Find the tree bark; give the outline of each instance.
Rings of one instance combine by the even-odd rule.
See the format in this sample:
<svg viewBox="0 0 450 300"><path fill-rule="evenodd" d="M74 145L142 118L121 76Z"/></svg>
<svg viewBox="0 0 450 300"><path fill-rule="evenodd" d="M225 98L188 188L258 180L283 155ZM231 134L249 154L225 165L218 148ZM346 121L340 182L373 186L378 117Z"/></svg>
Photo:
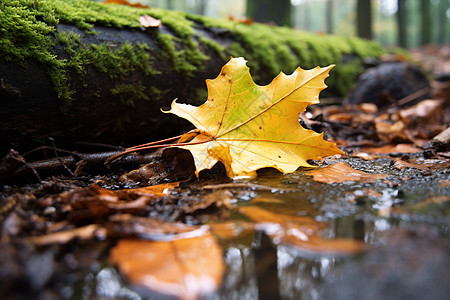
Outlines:
<svg viewBox="0 0 450 300"><path fill-rule="evenodd" d="M364 57L376 57L383 54L383 48L379 45L354 38L343 37L341 41L346 47L340 50L334 45L337 37L317 36L319 47L314 43L313 35L293 30L260 24L243 24L236 22L211 19L170 11L137 10L133 8L121 7L117 20L110 21L109 6L82 0L77 3L74 9L81 9L85 5L85 18L77 14L75 20L65 12L61 13L56 6L51 9L42 9L41 4L61 2L66 10L75 1L63 0L41 1L33 5L23 4L25 13L22 18L0 23L0 31L5 32L0 37L0 157L13 148L20 152L27 151L38 146L49 145L48 138L53 137L58 147L73 149L76 142L91 142L130 146L180 134L192 128L189 122L172 115L162 113L161 109L168 110L172 101L176 98L181 102L199 105L207 99L205 79L215 78L230 56L243 56L247 59L253 77L258 84L267 84L281 71L289 74L298 66L306 68L336 64L329 79L327 92L342 96L363 70L362 63ZM138 19L140 14L148 14L161 18L163 24L156 28L140 28ZM14 17L6 3L0 12L0 19ZM88 15L87 9L96 10L97 22ZM32 19L39 27L35 31L27 29ZM55 14L42 17L42 11L49 11ZM117 25L126 16L129 24ZM13 21L16 30L5 29ZM46 31L40 36L36 32L46 26ZM39 53L34 50L42 46ZM24 0L19 3L30 3Z"/></svg>
<svg viewBox="0 0 450 300"><path fill-rule="evenodd" d="M261 22L272 22L280 26L291 26L291 0L280 0L276 1L276 3L271 0L247 0L246 15L256 21Z"/></svg>
<svg viewBox="0 0 450 300"><path fill-rule="evenodd" d="M332 34L334 30L334 0L328 0L326 4L326 31L328 34Z"/></svg>
<svg viewBox="0 0 450 300"><path fill-rule="evenodd" d="M421 0L420 4L421 12L420 11L421 19L421 45L431 44L431 23L430 0Z"/></svg>
<svg viewBox="0 0 450 300"><path fill-rule="evenodd" d="M440 44L444 44L450 42L450 39L448 35L448 29L449 19L447 16L449 2L444 0L439 1L438 10L438 18L440 26L437 27L438 33L437 35L438 41L436 41Z"/></svg>
<svg viewBox="0 0 450 300"><path fill-rule="evenodd" d="M357 0L357 32L358 36L364 38L368 39L372 39L372 11L371 0Z"/></svg>
<svg viewBox="0 0 450 300"><path fill-rule="evenodd" d="M400 47L407 48L407 25L406 27L407 22L406 17L407 17L406 12L406 0L398 0L397 20L398 30L398 43Z"/></svg>

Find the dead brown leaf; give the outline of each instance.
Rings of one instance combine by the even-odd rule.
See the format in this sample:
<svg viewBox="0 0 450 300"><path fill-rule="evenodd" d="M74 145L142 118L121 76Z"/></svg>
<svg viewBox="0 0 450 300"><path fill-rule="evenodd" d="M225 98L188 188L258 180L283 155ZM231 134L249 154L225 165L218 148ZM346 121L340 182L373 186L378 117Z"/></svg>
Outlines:
<svg viewBox="0 0 450 300"><path fill-rule="evenodd" d="M360 148L360 152L375 153L385 154L394 153L416 153L422 151L422 150L416 147L412 144L388 144L388 145L377 147L364 147Z"/></svg>
<svg viewBox="0 0 450 300"><path fill-rule="evenodd" d="M401 170L405 168L414 168L422 170L424 170L428 169L428 167L422 164L413 163L400 159L396 159L394 164L393 166L398 169Z"/></svg>
<svg viewBox="0 0 450 300"><path fill-rule="evenodd" d="M346 163L342 162L338 162L329 166L309 171L304 174L313 176L315 181L326 183L339 183L349 181L370 182L374 182L380 179L385 179L387 176L387 174L370 174L362 171L356 170Z"/></svg>
<svg viewBox="0 0 450 300"><path fill-rule="evenodd" d="M85 226L81 227L64 231L51 233L46 235L40 236L31 237L30 241L36 245L40 246L52 244L64 244L75 239L82 240L92 240L96 238L104 239L106 237L107 233L106 229L96 224L92 224Z"/></svg>
<svg viewBox="0 0 450 300"><path fill-rule="evenodd" d="M411 142L406 132L405 124L400 120L394 122L388 121L377 121L375 124L377 135L382 141L388 144L392 143Z"/></svg>
<svg viewBox="0 0 450 300"><path fill-rule="evenodd" d="M171 183L166 183L139 188L129 189L123 190L124 192L134 194L141 196L160 196L160 197L171 194L172 190L179 186L180 182L169 182Z"/></svg>
<svg viewBox="0 0 450 300"><path fill-rule="evenodd" d="M225 264L222 252L214 237L208 232L200 236L165 242L161 241L157 242L127 239L120 240L110 253L110 260L118 266L123 275L134 285L140 286L161 294L182 299L197 299L201 296L215 291L220 285L225 271Z"/></svg>
<svg viewBox="0 0 450 300"><path fill-rule="evenodd" d="M166 222L146 217L141 217L128 214L120 214L118 215L114 215L109 218L107 223L109 234L116 237L137 237L154 240L172 240L195 235L204 230L204 228L197 226L192 226L179 222Z"/></svg>

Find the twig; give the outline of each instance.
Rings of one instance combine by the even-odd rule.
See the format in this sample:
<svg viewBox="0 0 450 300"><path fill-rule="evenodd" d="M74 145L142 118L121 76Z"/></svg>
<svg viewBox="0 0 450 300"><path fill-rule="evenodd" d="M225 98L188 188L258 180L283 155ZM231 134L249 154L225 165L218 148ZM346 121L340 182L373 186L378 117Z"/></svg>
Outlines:
<svg viewBox="0 0 450 300"><path fill-rule="evenodd" d="M406 104L426 94L430 91L431 88L430 87L426 87L413 93L397 101L397 105L399 105L401 106Z"/></svg>
<svg viewBox="0 0 450 300"><path fill-rule="evenodd" d="M66 171L73 177L75 177L75 175L73 173L60 158L57 152L55 144L54 139L50 137L49 140L51 141L54 151L56 157Z"/></svg>

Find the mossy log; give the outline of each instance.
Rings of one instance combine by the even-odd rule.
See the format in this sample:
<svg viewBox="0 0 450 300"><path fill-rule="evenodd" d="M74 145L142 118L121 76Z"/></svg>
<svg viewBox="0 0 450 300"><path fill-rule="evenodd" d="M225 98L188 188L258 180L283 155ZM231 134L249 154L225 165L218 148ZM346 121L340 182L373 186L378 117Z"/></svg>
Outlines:
<svg viewBox="0 0 450 300"><path fill-rule="evenodd" d="M79 141L129 145L170 136L189 128L188 124L174 116L162 114L160 108L168 109L173 99L178 98L180 102L199 104L205 101L207 96L204 79L215 78L230 56L242 56L248 60L252 75L257 83L266 84L281 71L291 73L298 65L305 69L332 64L337 64L327 82L327 91L336 95L344 95L363 69L362 60L369 57L376 58L384 53L384 49L376 43L351 37L311 34L292 29L261 24L247 24L152 8L146 9L96 3L85 0L5 0L0 2L0 126L0 137L3 153L10 148L23 149L42 144L47 137L53 137L59 145ZM139 17L146 14L161 20L163 25L155 28L143 28L139 22Z"/></svg>

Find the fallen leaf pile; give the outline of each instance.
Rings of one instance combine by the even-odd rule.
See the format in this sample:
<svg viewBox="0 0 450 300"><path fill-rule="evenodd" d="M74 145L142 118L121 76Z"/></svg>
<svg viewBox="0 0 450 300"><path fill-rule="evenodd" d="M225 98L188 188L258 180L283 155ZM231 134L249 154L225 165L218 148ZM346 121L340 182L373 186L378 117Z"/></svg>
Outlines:
<svg viewBox="0 0 450 300"><path fill-rule="evenodd" d="M379 109L375 104L365 103L358 105L318 107L312 108L309 117L301 115L306 124L314 128L316 126L330 134L339 146L360 147L377 147L391 145L391 149L400 144L412 144L416 146L416 149L410 152L418 152L417 147L423 147L432 138L447 128L447 125L450 121L448 116L449 106L442 99L430 99L422 101L411 107L393 107L385 109Z"/></svg>

